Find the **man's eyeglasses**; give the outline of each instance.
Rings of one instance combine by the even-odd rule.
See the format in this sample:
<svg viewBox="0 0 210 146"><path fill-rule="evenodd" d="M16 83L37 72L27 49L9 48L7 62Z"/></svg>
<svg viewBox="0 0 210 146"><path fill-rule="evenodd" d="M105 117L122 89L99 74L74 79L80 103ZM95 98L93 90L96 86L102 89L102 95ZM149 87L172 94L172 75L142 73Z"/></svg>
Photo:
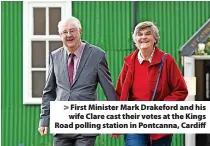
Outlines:
<svg viewBox="0 0 210 146"><path fill-rule="evenodd" d="M71 30L66 30L62 31L62 34L66 36L69 34L69 35L72 34L73 34L77 31L79 30L77 29L69 29Z"/></svg>

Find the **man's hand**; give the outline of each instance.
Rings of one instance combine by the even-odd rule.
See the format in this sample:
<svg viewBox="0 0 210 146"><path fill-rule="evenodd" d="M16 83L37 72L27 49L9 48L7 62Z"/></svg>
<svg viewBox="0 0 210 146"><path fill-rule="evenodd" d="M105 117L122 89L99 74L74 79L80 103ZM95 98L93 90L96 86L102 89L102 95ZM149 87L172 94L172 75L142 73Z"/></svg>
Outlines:
<svg viewBox="0 0 210 146"><path fill-rule="evenodd" d="M39 127L38 130L41 136L43 136L47 134L48 128L49 127Z"/></svg>

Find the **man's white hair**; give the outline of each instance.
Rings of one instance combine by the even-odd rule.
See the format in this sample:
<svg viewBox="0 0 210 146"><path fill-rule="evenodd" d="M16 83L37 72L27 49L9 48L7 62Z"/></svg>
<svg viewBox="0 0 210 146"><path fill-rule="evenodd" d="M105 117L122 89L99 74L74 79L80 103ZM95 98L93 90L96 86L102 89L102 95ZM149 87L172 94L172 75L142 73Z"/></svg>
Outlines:
<svg viewBox="0 0 210 146"><path fill-rule="evenodd" d="M62 26L66 23L74 23L78 29L82 29L80 21L76 18L72 16L67 18L66 18L62 20L58 23L58 32L61 33L62 31Z"/></svg>

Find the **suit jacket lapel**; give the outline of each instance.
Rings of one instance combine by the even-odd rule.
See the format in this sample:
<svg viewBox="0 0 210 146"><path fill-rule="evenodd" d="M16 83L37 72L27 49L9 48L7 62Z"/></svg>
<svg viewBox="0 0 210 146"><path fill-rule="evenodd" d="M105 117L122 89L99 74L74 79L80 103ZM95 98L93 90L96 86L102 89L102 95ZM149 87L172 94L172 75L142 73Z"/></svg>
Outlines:
<svg viewBox="0 0 210 146"><path fill-rule="evenodd" d="M92 50L91 46L86 42L86 44L83 51L79 65L78 69L76 73L75 79L72 85L74 85L74 84L77 80L83 68L83 67L85 64Z"/></svg>
<svg viewBox="0 0 210 146"><path fill-rule="evenodd" d="M69 88L70 86L69 77L68 72L68 57L67 59L68 55L67 51L63 48L63 51L62 56L63 54L62 59L63 57L62 62L63 62L62 65L64 72L64 77L66 78L65 81L68 81Z"/></svg>

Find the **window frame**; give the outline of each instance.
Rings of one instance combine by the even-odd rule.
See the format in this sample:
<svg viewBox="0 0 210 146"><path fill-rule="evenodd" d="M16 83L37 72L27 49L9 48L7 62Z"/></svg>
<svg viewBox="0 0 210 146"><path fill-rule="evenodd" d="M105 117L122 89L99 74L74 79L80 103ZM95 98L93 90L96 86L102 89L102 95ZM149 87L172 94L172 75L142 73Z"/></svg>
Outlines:
<svg viewBox="0 0 210 146"><path fill-rule="evenodd" d="M72 15L72 2L70 1L51 1L53 2L45 1L41 1L43 2L37 1L24 1L23 4L23 104L41 104L42 101L42 97L32 97L32 71L45 71L45 79L47 74L49 63L48 65L49 59L49 41L59 41L61 40L59 35L49 35L49 9L46 9L46 34L44 35L33 35L33 8L36 7L41 7L45 8L52 7L61 7L61 19ZM33 41L45 41L46 43L46 67L44 68L32 68L32 49L31 42Z"/></svg>

